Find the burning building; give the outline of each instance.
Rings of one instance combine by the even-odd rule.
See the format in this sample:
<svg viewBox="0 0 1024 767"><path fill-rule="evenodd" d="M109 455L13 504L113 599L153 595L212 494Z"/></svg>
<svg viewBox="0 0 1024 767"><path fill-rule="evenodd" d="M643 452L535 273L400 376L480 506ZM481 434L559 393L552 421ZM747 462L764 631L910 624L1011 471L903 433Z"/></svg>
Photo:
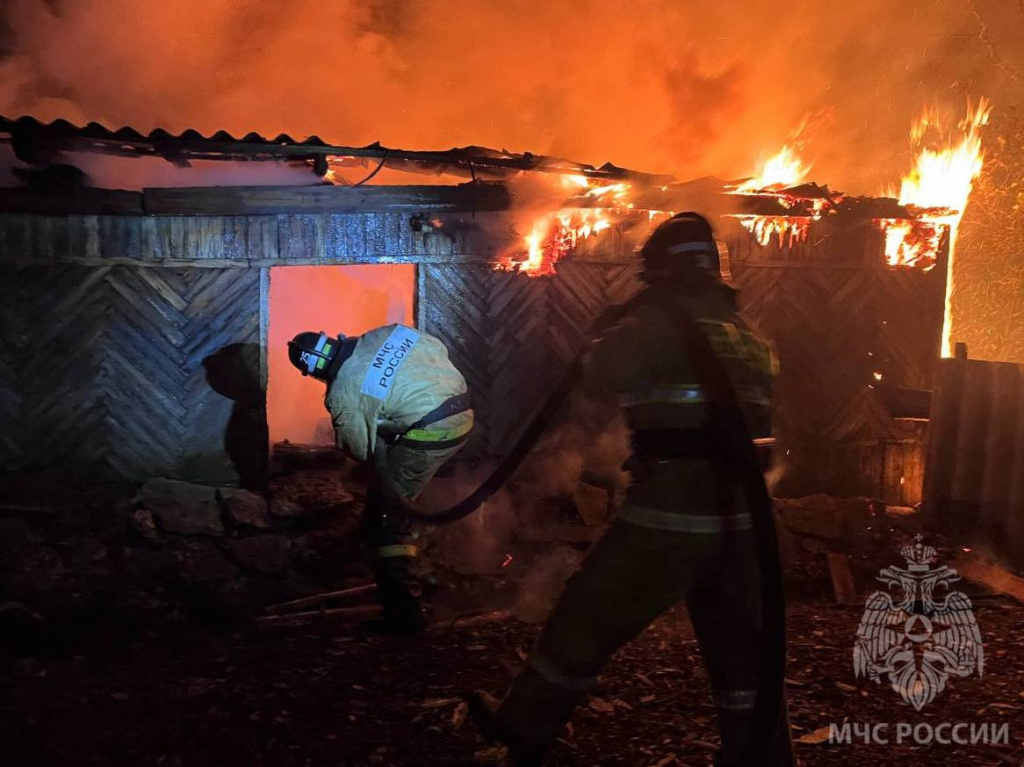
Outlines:
<svg viewBox="0 0 1024 767"><path fill-rule="evenodd" d="M926 408L907 406L915 393L932 389L940 349L948 344L947 277L957 223L980 165L978 130L988 115L983 104L967 118L961 142L942 154L923 152L897 197L852 197L808 181L798 151L787 147L744 182L677 182L666 176L474 148L435 153L332 146L316 138L151 133L5 119L0 136L26 164L26 186L3 191L2 250L7 327L16 329L6 352L4 468L39 469L57 462L63 470L260 484L269 443L324 441L318 402L285 372L284 339L307 325L353 333L390 321L412 322L443 339L469 383L481 425L469 453L499 455L511 448L524 421L582 349L592 320L607 304L621 302L637 289L635 248L671 212L695 207L718 215L721 244L748 315L777 344L783 371L778 394L779 459L788 471L780 492L862 494L908 505L921 500ZM174 188L140 184L140 192L89 187L53 158L90 152L127 162L153 161L182 167ZM204 181L198 166L212 162L261 168L272 184L286 168L289 186L216 186ZM73 361L41 385L27 371L53 346L71 350ZM443 185L419 184L425 171L441 177Z"/></svg>

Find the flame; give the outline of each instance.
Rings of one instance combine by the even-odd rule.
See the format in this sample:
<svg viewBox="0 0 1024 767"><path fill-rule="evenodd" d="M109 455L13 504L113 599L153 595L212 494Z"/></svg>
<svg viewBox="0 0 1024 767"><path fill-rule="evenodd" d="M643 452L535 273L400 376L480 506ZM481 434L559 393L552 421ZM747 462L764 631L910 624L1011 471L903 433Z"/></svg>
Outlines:
<svg viewBox="0 0 1024 767"><path fill-rule="evenodd" d="M989 100L982 98L975 109L969 105L966 118L959 124L960 136L939 149L924 148L920 150L913 169L902 180L899 197L899 203L922 208L944 208L957 213L955 217L958 221L967 204L974 181L982 171L983 157L980 130L988 121L991 111ZM911 129L912 143L919 145L936 121L933 115L926 112Z"/></svg>
<svg viewBox="0 0 1024 767"><path fill-rule="evenodd" d="M804 163L797 152L802 143L794 146L787 145L763 162L761 167L755 175L729 190L731 194L774 197L783 208L789 209L801 205L805 210L810 202L810 215L764 215L732 214L755 238L762 247L769 246L774 236L777 240L779 247L792 247L807 238L811 221L819 219L824 211L827 200L798 198L786 193L786 189L799 185L805 181L812 165Z"/></svg>
<svg viewBox="0 0 1024 767"><path fill-rule="evenodd" d="M632 212L634 204L628 199L633 187L627 182L608 183L603 180L576 174L566 174L561 177L561 185L574 193L562 209L539 216L532 224L530 232L524 239L525 258L506 258L496 264L495 269L522 271L532 276L549 275L555 272L554 265L584 241L611 228L613 223ZM660 212L650 211L646 213L649 224L653 225ZM600 201L600 207L580 207L592 205L594 201Z"/></svg>
<svg viewBox="0 0 1024 767"><path fill-rule="evenodd" d="M769 245L773 236L777 236L779 247L791 247L807 238L811 219L806 217L768 216L737 216L744 227L755 236L760 246L765 247Z"/></svg>
<svg viewBox="0 0 1024 767"><path fill-rule="evenodd" d="M920 210L915 222L884 220L878 222L886 236L886 259L893 266L914 265L927 258L936 260L943 235L948 233L947 283L942 341L942 353L945 358L951 356L951 299L954 288L953 264L957 231L973 187L983 168L984 154L982 150L981 129L987 124L992 108L989 100L982 98L975 107L968 104L966 117L959 123L957 132L942 139L937 146L922 146L927 138L941 131L941 121L933 110L925 111L911 129L911 143L919 149L914 166L902 180L898 201L912 210Z"/></svg>
<svg viewBox="0 0 1024 767"><path fill-rule="evenodd" d="M625 182L602 184L597 180L589 178L583 175L569 174L562 176L562 185L574 190L581 189L586 190L582 193L585 197L598 198L608 195L620 200L626 197L631 188L630 184Z"/></svg>
<svg viewBox="0 0 1024 767"><path fill-rule="evenodd" d="M779 190L799 185L805 181L811 169L812 165L805 165L798 155L797 150L787 145L782 147L780 151L766 160L757 174L734 188L737 193L754 193L766 190Z"/></svg>
<svg viewBox="0 0 1024 767"><path fill-rule="evenodd" d="M917 267L926 272L934 267L941 249L942 239L948 227L942 218L924 214L915 219L876 219L876 225L885 233L885 256L887 264L894 267Z"/></svg>
<svg viewBox="0 0 1024 767"><path fill-rule="evenodd" d="M540 272L545 265L542 243L545 237L545 231L541 229L539 223L534 228L534 229L525 239L527 247L527 259L519 265L521 269L528 272Z"/></svg>
<svg viewBox="0 0 1024 767"><path fill-rule="evenodd" d="M531 232L524 239L526 260L507 259L497 264L496 269L522 271L534 276L555 274L554 266L583 241L611 227L610 211L602 208L566 209L540 217L534 222Z"/></svg>

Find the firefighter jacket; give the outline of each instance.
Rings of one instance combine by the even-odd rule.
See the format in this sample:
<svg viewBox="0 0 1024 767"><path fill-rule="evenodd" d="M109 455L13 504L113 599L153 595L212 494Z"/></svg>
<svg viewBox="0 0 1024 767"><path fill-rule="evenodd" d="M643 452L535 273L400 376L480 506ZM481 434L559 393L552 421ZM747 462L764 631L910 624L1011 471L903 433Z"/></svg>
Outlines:
<svg viewBox="0 0 1024 767"><path fill-rule="evenodd" d="M334 426L337 447L363 462L373 455L378 437L388 440L407 434L418 421L454 396L463 394L468 390L464 378L449 360L446 346L433 336L403 325L392 324L369 331L358 338L352 351L328 386L325 402ZM468 411L431 425L430 433L444 439L457 439L472 427L472 414Z"/></svg>
<svg viewBox="0 0 1024 767"><path fill-rule="evenodd" d="M722 510L723 482L728 482L729 456L720 450L708 423L707 396L687 356L676 313L665 302L679 301L698 324L722 362L739 399L752 439L771 436L771 382L777 368L770 346L739 318L730 295L715 291L695 297L648 289L632 300L619 321L600 336L584 358L584 379L589 389L614 396L624 412L633 437L633 454L629 467L634 478L625 505L671 512L685 507L690 513L707 514Z"/></svg>

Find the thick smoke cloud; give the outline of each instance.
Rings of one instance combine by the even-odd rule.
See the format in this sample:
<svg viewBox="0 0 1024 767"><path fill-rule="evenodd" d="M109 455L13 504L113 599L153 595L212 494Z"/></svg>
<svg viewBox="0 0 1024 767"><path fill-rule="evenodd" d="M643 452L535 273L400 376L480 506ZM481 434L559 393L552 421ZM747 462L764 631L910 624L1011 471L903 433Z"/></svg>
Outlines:
<svg viewBox="0 0 1024 767"><path fill-rule="evenodd" d="M984 139L989 160L961 232L954 335L970 344L972 355L1024 361L1024 335L1017 312L1024 294L1020 190L1024 185L1019 146L1024 146L1019 110L1024 101L1024 3L1017 0L862 0L840 6L818 0L558 0L288 0L162 0L7 0L0 7L0 113L151 129L284 133L357 145L379 140L406 149L476 144L671 173L684 180L710 174L727 179L750 175L760 155L774 153L802 125L803 158L814 163L812 178L846 192L874 194L894 186L911 165L908 128L926 105L934 106L951 118L962 116L968 98L991 97L996 109ZM0 184L10 180L0 156Z"/></svg>
<svg viewBox="0 0 1024 767"><path fill-rule="evenodd" d="M475 144L557 154L596 163L607 161L691 178L706 174L732 178L749 173L761 153L776 151L809 113L818 117L804 137L815 177L850 191L877 192L882 184L895 182L908 163L906 135L911 120L928 101L961 109L966 97L990 92L998 72L979 24L990 8L977 15L966 0L868 0L837 7L820 1L722 0L689 3L672 0L569 0L557 3L528 0L340 0L336 2L243 0L139 2L135 0L8 0L5 34L0 34L0 112L151 128L281 132L358 144L374 141L415 149Z"/></svg>

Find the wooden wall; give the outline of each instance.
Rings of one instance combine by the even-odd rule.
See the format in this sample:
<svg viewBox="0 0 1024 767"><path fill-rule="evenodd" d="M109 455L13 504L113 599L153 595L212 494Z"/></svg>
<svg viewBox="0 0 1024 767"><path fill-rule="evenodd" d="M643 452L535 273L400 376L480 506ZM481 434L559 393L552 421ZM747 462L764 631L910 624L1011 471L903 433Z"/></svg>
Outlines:
<svg viewBox="0 0 1024 767"><path fill-rule="evenodd" d="M507 220L487 209L509 204L461 190L406 187L398 190L353 195L317 188L311 200L296 200L292 189L279 201L271 190L226 201L235 208L223 215L224 194L166 189L160 215L130 215L113 212L0 213L0 471L51 471L130 479L163 476L211 482L257 485L264 480L267 446L265 394L267 322L266 274L269 267L292 265L403 263L481 263L502 243L489 235L489 224L508 234ZM445 230L421 226L425 213L445 212ZM47 212L55 206L52 198L35 200ZM188 212L185 208L208 202L210 210ZM353 204L366 212L338 212ZM24 204L23 195L7 202Z"/></svg>
<svg viewBox="0 0 1024 767"><path fill-rule="evenodd" d="M258 484L264 469L266 433L260 342L260 274L258 269L48 265L29 266L0 265L0 465L6 470L41 470L138 479L158 475L201 481Z"/></svg>
<svg viewBox="0 0 1024 767"><path fill-rule="evenodd" d="M445 341L452 359L468 381L478 421L468 453L500 455L509 449L585 345L594 318L608 305L624 301L639 287L635 262L602 263L567 261L558 264L556 276L532 278L527 275L494 270L490 265L424 265L419 268L418 326Z"/></svg>
<svg viewBox="0 0 1024 767"><path fill-rule="evenodd" d="M218 476L238 475L223 437L236 415L233 399L210 384L203 361L236 344L265 346L266 318L259 273L269 267L302 264L417 263L417 320L422 328L441 337L470 383L481 422L473 448L489 455L503 452L581 347L592 319L608 304L625 300L638 286L625 232L610 231L558 267L556 276L538 279L492 269L490 261L513 238L507 212L446 210L442 229L417 226L426 197L367 212L243 210L227 215L0 214L0 341L0 465L7 468L69 463L103 466L122 477L162 474L191 477L219 462ZM740 227L722 226L745 311L777 345L782 365L776 425L791 469L780 491L875 495L893 503L915 503L921 496L923 424L893 420L878 397L873 373L880 372L886 386L930 389L937 361L945 284L943 263L929 272L889 269L883 264L880 235L869 229L817 223L808 242L796 249L759 247ZM59 370L39 373L52 347L71 355ZM262 400L245 399L247 408L263 407Z"/></svg>
<svg viewBox="0 0 1024 767"><path fill-rule="evenodd" d="M814 226L808 239L815 245L800 244L796 249L758 246L742 228L726 229L733 274L739 286L744 314L775 343L782 368L777 388L775 429L783 444L779 460L788 469L777 492L787 495L826 492L837 495L865 495L906 506L921 501L926 423L892 419L881 393L885 388L931 389L939 359L945 288L944 262L927 271L886 267L881 238L869 225L839 229L822 221Z"/></svg>
<svg viewBox="0 0 1024 767"><path fill-rule="evenodd" d="M378 261L443 261L472 252L477 243L471 243L474 227L453 227L450 232L415 232L410 222L414 215L398 211L357 214L322 213L314 214L176 216L48 215L0 213L0 263L70 263L96 265L146 263L173 266L272 266L292 264L362 263ZM477 214L479 219L493 218L493 214Z"/></svg>

